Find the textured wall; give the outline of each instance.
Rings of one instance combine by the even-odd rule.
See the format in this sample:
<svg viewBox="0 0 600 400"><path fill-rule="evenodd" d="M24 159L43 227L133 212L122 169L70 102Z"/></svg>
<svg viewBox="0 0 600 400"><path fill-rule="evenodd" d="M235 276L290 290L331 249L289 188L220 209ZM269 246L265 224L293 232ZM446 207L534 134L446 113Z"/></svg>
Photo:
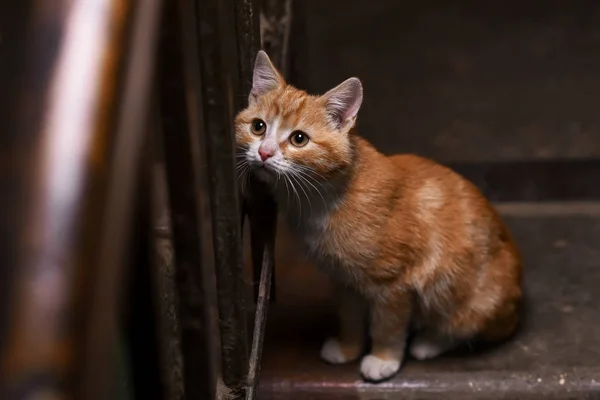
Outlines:
<svg viewBox="0 0 600 400"><path fill-rule="evenodd" d="M362 133L385 152L415 152L444 161L478 161L600 156L600 65L600 2L594 1L469 1L327 0L306 0L308 13L309 79L311 91L324 91L348 76L357 75L364 81L366 98L359 120Z"/></svg>

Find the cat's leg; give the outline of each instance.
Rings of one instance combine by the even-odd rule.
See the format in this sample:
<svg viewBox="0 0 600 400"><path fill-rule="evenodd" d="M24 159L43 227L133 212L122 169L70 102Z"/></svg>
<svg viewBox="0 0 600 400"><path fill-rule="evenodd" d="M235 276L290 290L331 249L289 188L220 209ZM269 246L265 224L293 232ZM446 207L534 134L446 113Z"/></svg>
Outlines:
<svg viewBox="0 0 600 400"><path fill-rule="evenodd" d="M362 376L368 381L380 381L390 378L398 372L403 360L410 319L412 299L410 293L405 292L397 294L392 298L378 299L372 302L370 311L371 321L370 331L372 342L372 351L362 359L360 368Z"/></svg>
<svg viewBox="0 0 600 400"><path fill-rule="evenodd" d="M426 329L416 334L409 347L409 352L416 360L422 360L434 358L451 349L455 343L452 337L441 334L431 329Z"/></svg>
<svg viewBox="0 0 600 400"><path fill-rule="evenodd" d="M341 364L350 362L356 360L363 354L366 341L366 316L367 312L366 301L356 292L352 289L339 286L334 289L334 297L337 303L340 332L337 337L327 339L321 350L321 357L326 361L333 364Z"/></svg>

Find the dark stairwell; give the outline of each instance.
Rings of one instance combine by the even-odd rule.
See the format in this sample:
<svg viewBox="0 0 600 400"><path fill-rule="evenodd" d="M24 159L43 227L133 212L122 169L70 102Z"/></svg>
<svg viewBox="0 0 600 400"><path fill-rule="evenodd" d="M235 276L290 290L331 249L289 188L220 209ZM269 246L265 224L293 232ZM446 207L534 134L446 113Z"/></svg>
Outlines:
<svg viewBox="0 0 600 400"><path fill-rule="evenodd" d="M600 399L600 238L600 3L596 1L505 1L295 0L290 43L286 42L286 0L183 0L161 1L65 0L48 7L37 0L0 3L0 74L4 96L0 97L0 190L4 207L0 208L0 399L19 399L48 393L55 398L126 398L183 400L247 398L256 380L248 379L248 366L262 365L257 399ZM257 351L249 358L251 325L244 326L243 284L253 281L246 239L247 281L238 280L241 261L230 116L246 100L250 64L259 45L255 3L269 4L275 40L265 48L287 68L292 83L318 94L354 74L363 80L366 94L359 124L360 132L385 153L414 152L452 166L476 183L498 207L511 228L524 257L526 305L520 330L512 341L489 349L465 349L425 363L407 359L399 376L377 386L361 382L357 364L329 367L318 358L322 341L336 330L327 278L306 261L280 220L276 244L276 297L269 310L262 363ZM55 125L51 133L71 156L80 150L64 133L93 144L82 157L54 157L55 164L38 169L54 142L44 140L46 118L67 107L66 127L88 120L74 131ZM31 260L53 267L49 286L59 302L13 300L40 298L24 271L41 281L48 277L44 268L32 268ZM35 218L38 208L50 201L70 212L50 212L61 232L38 242L34 233L43 231L46 219ZM72 192L72 204L63 202L63 188L45 178L65 169L86 175ZM151 159L164 165L166 178L149 181ZM116 381L119 368L123 397L104 395ZM53 90L59 70L69 67L76 71ZM63 52L87 62L57 64ZM125 138L138 138L143 146L116 146ZM75 12L105 5L84 14L98 24L78 19ZM87 60L83 48L95 57L106 53L101 65ZM67 29L70 20L84 21L77 26L91 36ZM89 96L93 87L102 88L107 97ZM81 80L103 67L113 72ZM155 216L155 240L150 242L150 218ZM154 56L157 60L155 79L150 79ZM110 210L112 218L104 220L99 210ZM148 259L151 246L157 253L154 262ZM73 82L83 83L74 90L64 90ZM260 219L257 231L268 236Z"/></svg>

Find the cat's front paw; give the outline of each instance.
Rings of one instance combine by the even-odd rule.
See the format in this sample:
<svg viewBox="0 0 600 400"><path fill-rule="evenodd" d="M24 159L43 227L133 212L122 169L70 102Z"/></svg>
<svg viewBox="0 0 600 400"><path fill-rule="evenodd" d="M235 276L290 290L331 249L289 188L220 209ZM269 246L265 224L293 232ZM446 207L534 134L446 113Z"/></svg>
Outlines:
<svg viewBox="0 0 600 400"><path fill-rule="evenodd" d="M400 370L401 360L395 359L383 359L373 355L367 355L362 360L360 368L361 373L365 380L374 382L378 382L392 377Z"/></svg>
<svg viewBox="0 0 600 400"><path fill-rule="evenodd" d="M350 362L356 360L361 354L361 350L359 345L354 346L342 345L338 340L334 338L329 338L323 345L321 351L321 358L327 362L333 364L342 364Z"/></svg>

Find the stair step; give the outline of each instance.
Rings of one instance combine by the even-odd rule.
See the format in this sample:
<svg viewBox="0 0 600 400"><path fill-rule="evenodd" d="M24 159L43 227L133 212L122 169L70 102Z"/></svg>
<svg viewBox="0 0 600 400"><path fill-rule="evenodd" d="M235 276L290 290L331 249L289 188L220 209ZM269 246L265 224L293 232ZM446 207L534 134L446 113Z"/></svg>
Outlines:
<svg viewBox="0 0 600 400"><path fill-rule="evenodd" d="M600 312L596 309L600 301L600 202L535 204L529 203L506 203L498 205L512 231L524 257L526 306L524 319L519 333L511 341L487 350L450 354L438 359L422 362L410 359L406 361L400 374L388 382L376 385L364 383L358 377L358 363L342 366L329 366L319 359L320 344L335 331L334 311L329 301L329 288L326 277L302 259L293 239L280 229L277 250L277 300L270 310L265 346L259 398L264 399L480 399L585 399L600 398Z"/></svg>

